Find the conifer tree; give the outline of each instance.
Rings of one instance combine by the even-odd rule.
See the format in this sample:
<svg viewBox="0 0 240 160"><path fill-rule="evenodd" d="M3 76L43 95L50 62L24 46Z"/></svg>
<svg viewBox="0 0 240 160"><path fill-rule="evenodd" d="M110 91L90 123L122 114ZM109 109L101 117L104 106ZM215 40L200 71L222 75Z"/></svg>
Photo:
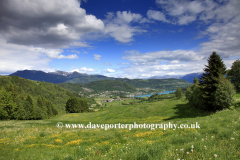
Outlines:
<svg viewBox="0 0 240 160"><path fill-rule="evenodd" d="M182 96L182 92L180 87L179 86L175 92L175 95L179 100Z"/></svg>
<svg viewBox="0 0 240 160"><path fill-rule="evenodd" d="M235 101L234 97L235 95L235 91L234 87L229 80L222 75L221 75L219 79L219 83L218 84L217 89L214 95L215 95L215 101L213 106L215 107L217 107L213 109L215 110L220 110L228 108L233 105Z"/></svg>
<svg viewBox="0 0 240 160"><path fill-rule="evenodd" d="M205 65L204 72L200 79L200 88L202 91L202 96L204 104L204 109L212 111L214 111L217 107L213 105L216 105L215 101L216 101L214 93L216 92L219 81L219 77L226 74L226 67L223 62L219 55L215 52L213 52L208 59L208 65Z"/></svg>
<svg viewBox="0 0 240 160"><path fill-rule="evenodd" d="M22 103L21 104L20 102L18 107L16 119L21 120L25 120L25 117L26 113Z"/></svg>
<svg viewBox="0 0 240 160"><path fill-rule="evenodd" d="M29 117L27 118L31 119L35 119L35 110L32 98L30 95L28 95L25 101L26 101L25 106L26 104L25 108L25 112L27 110L28 113L29 111L28 115L29 113Z"/></svg>
<svg viewBox="0 0 240 160"><path fill-rule="evenodd" d="M199 82L198 78L194 77L194 83L191 87L190 92L188 89L187 92L189 93L185 93L189 95L186 95L186 97L188 100L190 105L194 107L199 109L203 109L204 107L202 100L202 91L200 89Z"/></svg>
<svg viewBox="0 0 240 160"><path fill-rule="evenodd" d="M229 77L231 81L234 85L237 91L240 91L240 61L239 59L235 61L231 67L231 68L228 73L228 77Z"/></svg>
<svg viewBox="0 0 240 160"><path fill-rule="evenodd" d="M47 112L48 117L51 117L53 114L52 110L53 106L51 102L47 100L46 102Z"/></svg>
<svg viewBox="0 0 240 160"><path fill-rule="evenodd" d="M4 87L0 89L0 119L3 119L1 120L6 119L8 118L8 114L5 108L6 107L5 103L6 99L6 91Z"/></svg>
<svg viewBox="0 0 240 160"><path fill-rule="evenodd" d="M41 97L43 96L39 95L37 101L37 105L40 109L41 107L41 112L43 112L39 115L43 115L43 118L46 118L47 116L47 110L45 102L45 99Z"/></svg>

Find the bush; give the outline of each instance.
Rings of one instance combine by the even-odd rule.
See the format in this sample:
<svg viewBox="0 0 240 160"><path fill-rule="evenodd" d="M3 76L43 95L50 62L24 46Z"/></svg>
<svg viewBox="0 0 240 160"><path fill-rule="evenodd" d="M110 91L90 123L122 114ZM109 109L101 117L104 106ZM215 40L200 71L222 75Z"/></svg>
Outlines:
<svg viewBox="0 0 240 160"><path fill-rule="evenodd" d="M234 101L235 91L234 87L229 80L228 80L223 76L221 76L219 80L219 82L217 86L217 89L214 95L215 96L215 100L214 105L216 107L215 110L220 110L228 108L230 108L230 106L234 105Z"/></svg>

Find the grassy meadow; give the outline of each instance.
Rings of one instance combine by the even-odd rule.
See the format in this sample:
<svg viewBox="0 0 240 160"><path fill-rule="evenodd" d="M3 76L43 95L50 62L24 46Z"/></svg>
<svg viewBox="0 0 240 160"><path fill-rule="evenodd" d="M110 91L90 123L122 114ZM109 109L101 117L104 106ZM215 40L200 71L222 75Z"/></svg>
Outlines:
<svg viewBox="0 0 240 160"><path fill-rule="evenodd" d="M211 113L203 112L190 107L183 98L178 100L174 98L170 98L150 103L146 101L138 103L136 99L133 105L123 105L117 101L109 103L105 106L96 112L67 114L59 116L46 120L21 120L23 121L16 120L0 121L0 159L19 160L27 159L46 160L69 160L76 159L87 160L96 159L137 160L157 159L164 160L204 160L217 159L225 160L240 159L240 108L238 105L230 109ZM148 129L110 129L106 130L102 129L80 129L57 128L56 125L59 121L65 124L83 124L87 125L90 121L93 124L132 124L135 122L138 124L162 124L168 124L169 122L173 124L193 124L197 122L200 124L200 129L168 129L164 130L159 128L154 130ZM236 99L240 100L240 94L236 94ZM133 102L133 100L127 100L125 103ZM101 101L101 98L95 101Z"/></svg>

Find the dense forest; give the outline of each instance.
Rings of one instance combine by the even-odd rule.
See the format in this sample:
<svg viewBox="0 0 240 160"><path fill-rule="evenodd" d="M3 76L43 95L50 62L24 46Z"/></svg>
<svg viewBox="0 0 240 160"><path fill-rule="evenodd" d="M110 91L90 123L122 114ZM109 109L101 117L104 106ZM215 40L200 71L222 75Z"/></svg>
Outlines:
<svg viewBox="0 0 240 160"><path fill-rule="evenodd" d="M82 98L81 96L74 92L65 89L57 85L50 83L29 80L15 76L0 76L0 119L42 119L49 118L59 113L65 113L65 109L66 103L69 97L73 97ZM84 99L89 103L96 103L94 99Z"/></svg>
<svg viewBox="0 0 240 160"><path fill-rule="evenodd" d="M118 79L121 81L126 82L131 85L137 88L144 88L146 87L158 89L173 90L174 90L178 87L185 87L191 85L191 83L187 82L188 81L181 79L177 79L172 78L168 79L150 79L146 80L140 79Z"/></svg>
<svg viewBox="0 0 240 160"><path fill-rule="evenodd" d="M117 80L103 80L101 81L96 81L88 83L84 85L86 88L90 88L96 91L114 91L114 90L118 91L135 92L136 90L136 88L125 82Z"/></svg>

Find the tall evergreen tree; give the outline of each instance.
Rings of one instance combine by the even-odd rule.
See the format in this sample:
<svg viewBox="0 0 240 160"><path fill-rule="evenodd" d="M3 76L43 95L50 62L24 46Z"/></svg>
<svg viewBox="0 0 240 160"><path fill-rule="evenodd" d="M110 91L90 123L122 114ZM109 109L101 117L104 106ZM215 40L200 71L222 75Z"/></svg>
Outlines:
<svg viewBox="0 0 240 160"><path fill-rule="evenodd" d="M25 112L27 109L29 113L29 117L27 118L31 119L35 119L35 110L32 98L30 95L28 95L25 101L26 101Z"/></svg>
<svg viewBox="0 0 240 160"><path fill-rule="evenodd" d="M219 79L219 83L217 87L217 89L215 93L215 102L213 106L215 107L217 107L213 109L215 110L220 110L228 108L233 105L235 101L234 97L235 95L235 91L234 87L230 81L222 75Z"/></svg>
<svg viewBox="0 0 240 160"><path fill-rule="evenodd" d="M228 73L228 77L229 77L231 81L234 85L237 91L240 91L240 61L239 59L235 61L231 67L231 68Z"/></svg>
<svg viewBox="0 0 240 160"><path fill-rule="evenodd" d="M6 119L8 118L8 114L6 108L5 109L6 105L5 103L6 99L6 95L7 93L4 87L0 89L0 119L3 119L1 120Z"/></svg>
<svg viewBox="0 0 240 160"><path fill-rule="evenodd" d="M219 77L226 74L226 67L219 55L215 52L213 52L208 59L208 65L205 65L204 72L200 79L200 88L202 91L202 96L204 104L207 110L211 110L214 111L216 107L216 103L215 102L216 100L214 95L217 89L217 88L219 81Z"/></svg>
<svg viewBox="0 0 240 160"><path fill-rule="evenodd" d="M45 99L40 95L38 95L37 104L38 107L41 108L41 112L43 113L39 114L44 116L41 118L47 118L47 108L45 103Z"/></svg>
<svg viewBox="0 0 240 160"><path fill-rule="evenodd" d="M26 113L22 103L21 104L20 102L18 107L16 119L21 120L25 120L26 116L25 118L26 114Z"/></svg>
<svg viewBox="0 0 240 160"><path fill-rule="evenodd" d="M180 87L179 86L175 92L175 95L179 100L182 96L182 92Z"/></svg>
<svg viewBox="0 0 240 160"><path fill-rule="evenodd" d="M202 96L202 91L201 91L199 86L199 82L198 78L194 77L194 84L191 86L190 91L188 88L186 93L186 97L188 100L190 105L196 108L200 109L204 109L205 106L203 105Z"/></svg>

